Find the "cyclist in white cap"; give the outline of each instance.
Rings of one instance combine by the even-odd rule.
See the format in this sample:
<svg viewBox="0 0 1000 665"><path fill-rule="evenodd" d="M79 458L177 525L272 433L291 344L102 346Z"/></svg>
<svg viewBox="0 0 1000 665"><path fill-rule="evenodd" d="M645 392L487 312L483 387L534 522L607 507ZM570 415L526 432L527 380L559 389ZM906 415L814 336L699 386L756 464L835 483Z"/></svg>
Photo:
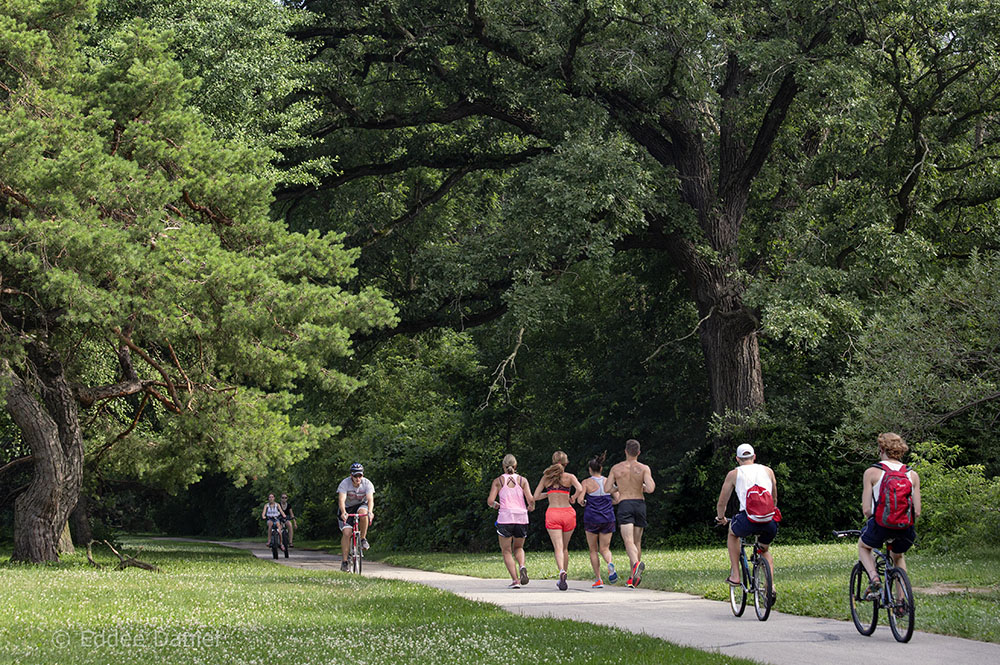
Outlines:
<svg viewBox="0 0 1000 665"><path fill-rule="evenodd" d="M721 524L729 523L727 545L731 568L727 582L735 587L740 585L739 557L740 553L740 538L757 534L763 555L771 570L773 584L774 574L773 556L770 550L770 545L777 533L780 514L776 506L777 496L775 476L771 467L756 463L755 451L750 444L741 444L736 451L738 466L728 473L722 486L717 504L716 523ZM740 511L729 520L724 515L730 497L734 490L740 503ZM772 593L772 605L776 593Z"/></svg>

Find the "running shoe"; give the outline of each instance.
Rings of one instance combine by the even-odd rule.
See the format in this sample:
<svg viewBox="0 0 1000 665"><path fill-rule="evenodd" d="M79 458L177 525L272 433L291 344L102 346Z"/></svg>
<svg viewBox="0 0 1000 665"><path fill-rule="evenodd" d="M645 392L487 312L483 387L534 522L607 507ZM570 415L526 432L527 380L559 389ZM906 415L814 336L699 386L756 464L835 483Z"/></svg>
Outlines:
<svg viewBox="0 0 1000 665"><path fill-rule="evenodd" d="M618 579L618 575L616 571L615 565L611 562L607 563L608 573L608 580L609 584L615 584Z"/></svg>
<svg viewBox="0 0 1000 665"><path fill-rule="evenodd" d="M348 563L345 559L345 561L342 561L341 566L340 568L342 572L347 572L348 570Z"/></svg>
<svg viewBox="0 0 1000 665"><path fill-rule="evenodd" d="M521 585L526 585L529 583L529 579L526 567L521 565L519 573L520 577L519 581Z"/></svg>
<svg viewBox="0 0 1000 665"><path fill-rule="evenodd" d="M506 587L509 589L519 589L520 585L518 581L513 581Z"/></svg>
<svg viewBox="0 0 1000 665"><path fill-rule="evenodd" d="M632 574L632 583L634 587L639 586L644 568L645 567L644 562L640 561L633 567Z"/></svg>
<svg viewBox="0 0 1000 665"><path fill-rule="evenodd" d="M603 584L602 580L599 578L592 584L592 588L603 588Z"/></svg>
<svg viewBox="0 0 1000 665"><path fill-rule="evenodd" d="M626 582L626 586L629 588L634 588L634 585L633 580L630 576Z"/></svg>
<svg viewBox="0 0 1000 665"><path fill-rule="evenodd" d="M361 547L363 550L367 550L371 547L370 546L366 538L361 538L360 541Z"/></svg>
<svg viewBox="0 0 1000 665"><path fill-rule="evenodd" d="M567 574L565 571L561 571L559 575L559 580L556 585L559 590L563 591L567 590L568 587L566 579L567 579Z"/></svg>

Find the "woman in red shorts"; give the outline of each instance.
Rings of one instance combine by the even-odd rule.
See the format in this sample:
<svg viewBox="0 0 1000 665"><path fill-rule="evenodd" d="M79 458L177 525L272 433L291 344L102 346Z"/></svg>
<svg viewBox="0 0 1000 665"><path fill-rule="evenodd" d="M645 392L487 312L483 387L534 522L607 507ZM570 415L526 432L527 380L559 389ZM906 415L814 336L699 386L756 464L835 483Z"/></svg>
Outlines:
<svg viewBox="0 0 1000 665"><path fill-rule="evenodd" d="M553 464L546 469L534 492L535 502L547 497L548 505L545 516L545 526L553 545L556 562L559 573L557 588L561 590L567 590L568 546L576 524L576 512L571 504L583 490L576 476L565 471L569 459L564 451L556 451L552 457ZM574 489L576 493L571 498L570 494Z"/></svg>

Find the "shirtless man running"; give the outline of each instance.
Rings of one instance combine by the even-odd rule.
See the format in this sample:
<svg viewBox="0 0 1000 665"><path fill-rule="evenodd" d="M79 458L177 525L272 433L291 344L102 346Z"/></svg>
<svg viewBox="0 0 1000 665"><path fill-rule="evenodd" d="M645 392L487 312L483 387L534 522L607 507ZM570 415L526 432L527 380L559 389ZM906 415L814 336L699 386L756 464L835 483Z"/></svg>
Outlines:
<svg viewBox="0 0 1000 665"><path fill-rule="evenodd" d="M640 451L640 443L634 439L629 439L625 446L626 460L614 465L609 472L606 484L607 492L616 487L620 495L617 516L622 536L631 566L631 573L626 585L631 588L638 586L645 566L641 559L641 543L643 531L647 524L644 494L654 492L655 486L649 466L636 461Z"/></svg>

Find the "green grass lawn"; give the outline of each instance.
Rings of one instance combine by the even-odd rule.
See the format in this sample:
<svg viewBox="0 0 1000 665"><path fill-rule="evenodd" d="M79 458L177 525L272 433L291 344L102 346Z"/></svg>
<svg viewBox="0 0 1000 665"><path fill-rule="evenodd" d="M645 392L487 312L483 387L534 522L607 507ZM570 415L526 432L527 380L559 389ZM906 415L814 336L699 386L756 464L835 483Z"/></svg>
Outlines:
<svg viewBox="0 0 1000 665"><path fill-rule="evenodd" d="M913 550L906 558L915 591L916 629L1000 643L1000 554L993 552L933 554ZM775 546L776 588L779 594L777 610L788 613L850 620L847 598L848 578L857 556L855 543ZM728 558L722 544L717 549L651 550L642 552L646 565L642 587L686 592L717 600L728 600L728 588L723 582L728 572ZM479 577L507 577L498 548L495 554L386 554L380 559L390 564ZM527 564L533 579L555 580L557 573L551 552L527 552ZM572 579L589 580L593 574L585 551L570 551L570 574ZM613 552L623 574L619 584L627 577L628 560L623 550ZM930 593L941 585L954 585L949 593ZM372 556L379 557L378 549L373 547ZM974 591L962 591L957 588L968 588Z"/></svg>
<svg viewBox="0 0 1000 665"><path fill-rule="evenodd" d="M70 556L54 566L0 565L0 663L68 664L275 663L413 664L608 663L685 663L715 665L744 661L674 646L660 640L582 623L516 616L489 604L471 602L445 592L418 585L325 572L294 569L254 558L248 553L201 543L144 541L141 558L159 566L164 572L96 570L81 556ZM110 555L98 561L117 563ZM7 559L10 551L0 551L0 558Z"/></svg>

